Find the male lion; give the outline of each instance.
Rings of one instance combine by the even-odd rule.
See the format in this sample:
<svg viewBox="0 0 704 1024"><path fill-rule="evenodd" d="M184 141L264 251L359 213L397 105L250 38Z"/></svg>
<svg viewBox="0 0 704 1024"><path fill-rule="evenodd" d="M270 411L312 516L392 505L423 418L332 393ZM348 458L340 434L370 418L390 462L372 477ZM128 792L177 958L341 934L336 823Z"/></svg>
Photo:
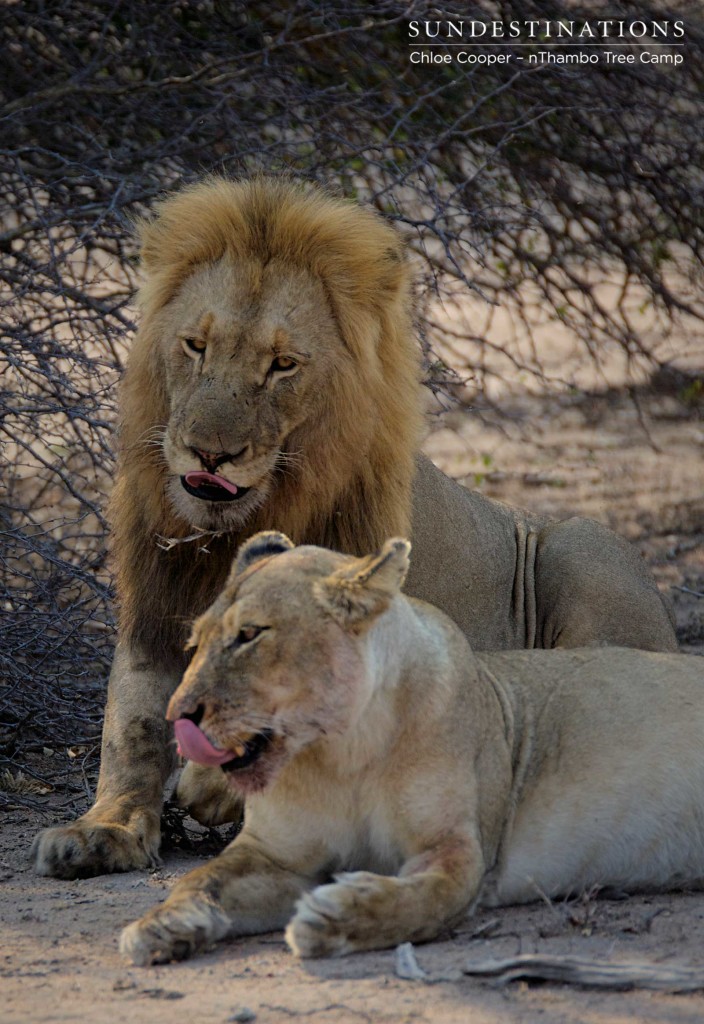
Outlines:
<svg viewBox="0 0 704 1024"><path fill-rule="evenodd" d="M473 654L461 630L437 608L401 595L410 545L404 540L387 541L379 555L357 558L310 546L294 548L286 536L269 531L244 543L222 594L195 624L190 642L198 649L167 711L184 755L221 768L225 777L248 798L244 830L220 856L181 878L166 901L123 932L121 950L139 964L182 958L220 939L285 927L290 948L304 957L340 954L432 938L479 900L495 906L578 892L597 885L639 890L702 882L704 868L704 659L615 648Z"/></svg>
<svg viewBox="0 0 704 1024"><path fill-rule="evenodd" d="M593 522L574 518L558 523L495 503L456 484L417 454L421 425L418 347L412 331L409 268L397 233L371 211L283 180L264 177L237 182L213 179L167 198L141 230L146 282L140 296L143 314L122 388L118 472L111 505L120 614L120 635L109 686L97 802L77 823L43 832L34 846L38 871L68 877L148 866L157 859L163 786L174 761L164 711L187 662L182 652L188 623L207 607L222 586L238 544L261 528L284 529L297 543L316 543L355 555L378 548L388 535L412 533L416 553L407 592L435 603L454 618L476 648L550 647L613 643L672 651L676 645L669 616L646 566L628 544ZM184 799L203 819L223 804L193 772L183 782Z"/></svg>

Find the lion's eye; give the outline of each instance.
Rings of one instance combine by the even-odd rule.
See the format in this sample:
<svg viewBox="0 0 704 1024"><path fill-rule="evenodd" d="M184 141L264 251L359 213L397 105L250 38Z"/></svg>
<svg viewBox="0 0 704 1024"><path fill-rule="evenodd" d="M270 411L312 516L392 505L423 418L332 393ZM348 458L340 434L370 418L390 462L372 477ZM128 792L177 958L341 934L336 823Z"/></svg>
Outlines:
<svg viewBox="0 0 704 1024"><path fill-rule="evenodd" d="M187 353L191 355L195 354L202 355L206 348L206 342L200 338L188 336L182 339L183 346Z"/></svg>
<svg viewBox="0 0 704 1024"><path fill-rule="evenodd" d="M274 358L270 367L270 372L275 373L286 372L296 368L297 364L295 360L287 356L280 355Z"/></svg>

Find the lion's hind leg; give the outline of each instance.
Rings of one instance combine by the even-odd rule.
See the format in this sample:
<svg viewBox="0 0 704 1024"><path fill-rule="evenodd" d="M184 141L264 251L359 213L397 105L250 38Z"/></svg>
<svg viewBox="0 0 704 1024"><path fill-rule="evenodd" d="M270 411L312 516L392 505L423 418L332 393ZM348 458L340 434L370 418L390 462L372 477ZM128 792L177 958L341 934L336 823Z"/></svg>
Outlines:
<svg viewBox="0 0 704 1024"><path fill-rule="evenodd" d="M632 647L647 650L676 652L678 648L671 613L644 561L634 546L596 522L578 517L574 517L550 525L542 531L538 543L535 568L538 646L566 648L603 645Z"/></svg>
<svg viewBox="0 0 704 1024"><path fill-rule="evenodd" d="M183 769L176 790L176 802L183 808L197 821L206 826L216 826L229 823L237 823L241 820L243 811L243 802L228 783L220 767L205 767L189 760Z"/></svg>

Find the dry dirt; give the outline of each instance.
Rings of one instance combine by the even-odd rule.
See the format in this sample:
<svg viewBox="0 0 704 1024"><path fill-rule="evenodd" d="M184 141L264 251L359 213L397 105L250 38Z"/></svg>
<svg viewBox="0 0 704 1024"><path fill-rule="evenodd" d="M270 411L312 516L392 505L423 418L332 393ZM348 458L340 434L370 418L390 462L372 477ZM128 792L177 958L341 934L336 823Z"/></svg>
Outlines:
<svg viewBox="0 0 704 1024"><path fill-rule="evenodd" d="M69 883L34 877L27 864L27 849L36 830L70 815L55 793L40 812L17 807L6 815L0 842L0 912L3 922L1 1022L11 1024L45 1021L162 1022L174 1020L283 1022L298 1018L317 1022L477 1022L557 1022L700 1021L704 1018L704 994L676 995L638 991L622 993L520 983L500 988L472 979L433 984L403 980L395 974L394 951L360 955L333 962L298 962L286 951L280 933L227 944L193 962L143 969L128 967L116 952L119 929L163 897L175 878L200 861L183 853L166 854L164 869L151 874L134 873ZM514 399L501 429L488 428L476 414L453 411L427 442L427 450L453 474L497 498L560 516L580 512L609 524L631 538L648 558L660 583L673 597L683 647L704 655L704 583L704 421L700 397L680 381L661 381L656 388L627 394L612 391L580 398L564 393L541 398L525 394ZM444 972L468 962L527 952L570 954L619 961L701 964L704 935L704 895L676 894L611 901L596 899L479 913L450 936L416 950L418 962L426 971Z"/></svg>

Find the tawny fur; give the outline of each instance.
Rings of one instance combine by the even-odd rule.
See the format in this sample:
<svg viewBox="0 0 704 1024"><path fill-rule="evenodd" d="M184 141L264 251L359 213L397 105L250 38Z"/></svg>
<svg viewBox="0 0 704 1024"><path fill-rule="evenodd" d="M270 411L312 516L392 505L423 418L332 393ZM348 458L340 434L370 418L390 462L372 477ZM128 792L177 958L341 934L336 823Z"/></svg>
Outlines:
<svg viewBox="0 0 704 1024"><path fill-rule="evenodd" d="M37 871L69 877L145 866L157 860L162 790L175 761L163 712L187 662L183 648L190 622L208 606L222 586L238 545L259 529L284 529L296 542L321 545L354 555L378 548L387 535L412 533L415 555L405 590L447 612L478 650L618 643L666 651L677 648L672 623L652 576L632 547L596 523L576 518L557 523L492 501L451 481L418 453L421 422L419 348L412 329L411 272L398 233L370 210L289 180L261 177L237 182L211 179L166 198L140 229L146 280L140 296L142 318L121 391L118 471L110 507L119 608L119 640L110 680L96 805L79 822L43 832L34 846ZM201 452L226 453L218 471L242 493L237 503L219 504L190 495L180 480L202 468ZM212 821L220 776L186 772L179 791L195 814ZM295 349L292 370L279 377L266 370L289 346Z"/></svg>
<svg viewBox="0 0 704 1024"><path fill-rule="evenodd" d="M223 854L179 880L166 902L123 931L120 949L138 965L183 958L221 939L285 927L290 949L302 956L336 955L434 938L480 901L494 906L580 893L601 886L630 890L701 885L704 874L704 659L615 648L473 654L460 630L439 610L401 595L410 544L390 540L378 555L356 559L308 546L295 548L280 534L268 533L245 543L223 592L192 630L196 654L168 708L172 721L198 711L200 727L217 747L230 752L252 731L267 730L270 739L257 760L225 772L231 786L248 796L244 829Z"/></svg>

